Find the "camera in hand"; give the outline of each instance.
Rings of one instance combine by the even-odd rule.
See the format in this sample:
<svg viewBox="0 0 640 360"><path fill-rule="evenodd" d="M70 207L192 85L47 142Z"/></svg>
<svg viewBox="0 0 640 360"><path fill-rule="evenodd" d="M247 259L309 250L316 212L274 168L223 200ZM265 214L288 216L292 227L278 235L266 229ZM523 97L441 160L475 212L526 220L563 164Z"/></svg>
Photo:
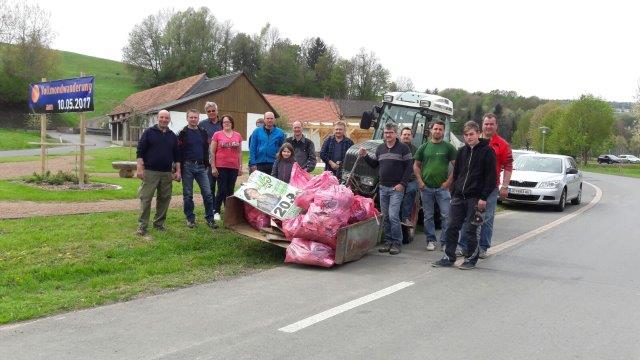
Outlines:
<svg viewBox="0 0 640 360"><path fill-rule="evenodd" d="M485 211L478 209L477 205L475 208L475 213L474 213L470 222L472 225L479 226L483 224L484 220L483 213Z"/></svg>

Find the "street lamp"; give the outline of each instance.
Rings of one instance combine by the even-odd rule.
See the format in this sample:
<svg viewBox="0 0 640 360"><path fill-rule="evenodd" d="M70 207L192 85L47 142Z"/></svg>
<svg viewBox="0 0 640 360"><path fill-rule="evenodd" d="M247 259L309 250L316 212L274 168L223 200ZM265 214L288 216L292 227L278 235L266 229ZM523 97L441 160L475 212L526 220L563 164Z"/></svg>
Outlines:
<svg viewBox="0 0 640 360"><path fill-rule="evenodd" d="M544 126L540 126L539 128L541 131L543 135L542 142L542 151L540 152L544 153L545 141L545 137L548 132L551 129L548 127Z"/></svg>

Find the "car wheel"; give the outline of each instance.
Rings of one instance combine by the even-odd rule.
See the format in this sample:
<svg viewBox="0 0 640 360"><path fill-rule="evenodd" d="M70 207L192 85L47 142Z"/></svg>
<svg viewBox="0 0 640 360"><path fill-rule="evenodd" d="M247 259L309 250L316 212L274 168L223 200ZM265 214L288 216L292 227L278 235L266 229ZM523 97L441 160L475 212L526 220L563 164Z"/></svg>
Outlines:
<svg viewBox="0 0 640 360"><path fill-rule="evenodd" d="M575 198L571 200L571 204L574 205L579 205L581 203L582 189L582 185L581 183L578 194Z"/></svg>
<svg viewBox="0 0 640 360"><path fill-rule="evenodd" d="M561 197L558 204L555 206L555 210L559 212L563 212L565 208L566 202L566 196L567 192L566 188L564 188Z"/></svg>

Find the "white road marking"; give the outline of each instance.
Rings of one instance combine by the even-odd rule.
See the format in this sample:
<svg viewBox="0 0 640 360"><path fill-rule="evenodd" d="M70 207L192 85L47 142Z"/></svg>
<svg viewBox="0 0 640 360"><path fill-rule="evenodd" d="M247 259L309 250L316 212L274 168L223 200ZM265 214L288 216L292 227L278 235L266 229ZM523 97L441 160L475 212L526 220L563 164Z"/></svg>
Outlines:
<svg viewBox="0 0 640 360"><path fill-rule="evenodd" d="M502 243L491 247L487 252L488 255L492 255L496 254L530 239L535 236L540 234L570 220L587 211L597 204L602 199L602 190L594 184L587 182L582 182L592 187L597 191L594 198L585 206L578 210L560 218L552 222Z"/></svg>
<svg viewBox="0 0 640 360"><path fill-rule="evenodd" d="M357 307L378 299L396 292L410 286L414 285L414 282L410 281L405 281L367 295L317 314L306 318L297 322L278 329L280 331L288 333L292 333L300 330L327 319Z"/></svg>

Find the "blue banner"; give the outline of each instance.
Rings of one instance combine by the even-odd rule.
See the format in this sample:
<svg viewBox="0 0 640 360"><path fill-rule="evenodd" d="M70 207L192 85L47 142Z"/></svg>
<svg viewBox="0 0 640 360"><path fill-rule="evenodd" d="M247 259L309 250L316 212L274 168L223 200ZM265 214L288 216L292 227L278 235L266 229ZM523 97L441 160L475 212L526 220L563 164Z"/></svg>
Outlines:
<svg viewBox="0 0 640 360"><path fill-rule="evenodd" d="M94 110L94 76L57 80L53 81L30 84L29 89L29 106L32 112L37 113L54 113L77 112L85 112Z"/></svg>

